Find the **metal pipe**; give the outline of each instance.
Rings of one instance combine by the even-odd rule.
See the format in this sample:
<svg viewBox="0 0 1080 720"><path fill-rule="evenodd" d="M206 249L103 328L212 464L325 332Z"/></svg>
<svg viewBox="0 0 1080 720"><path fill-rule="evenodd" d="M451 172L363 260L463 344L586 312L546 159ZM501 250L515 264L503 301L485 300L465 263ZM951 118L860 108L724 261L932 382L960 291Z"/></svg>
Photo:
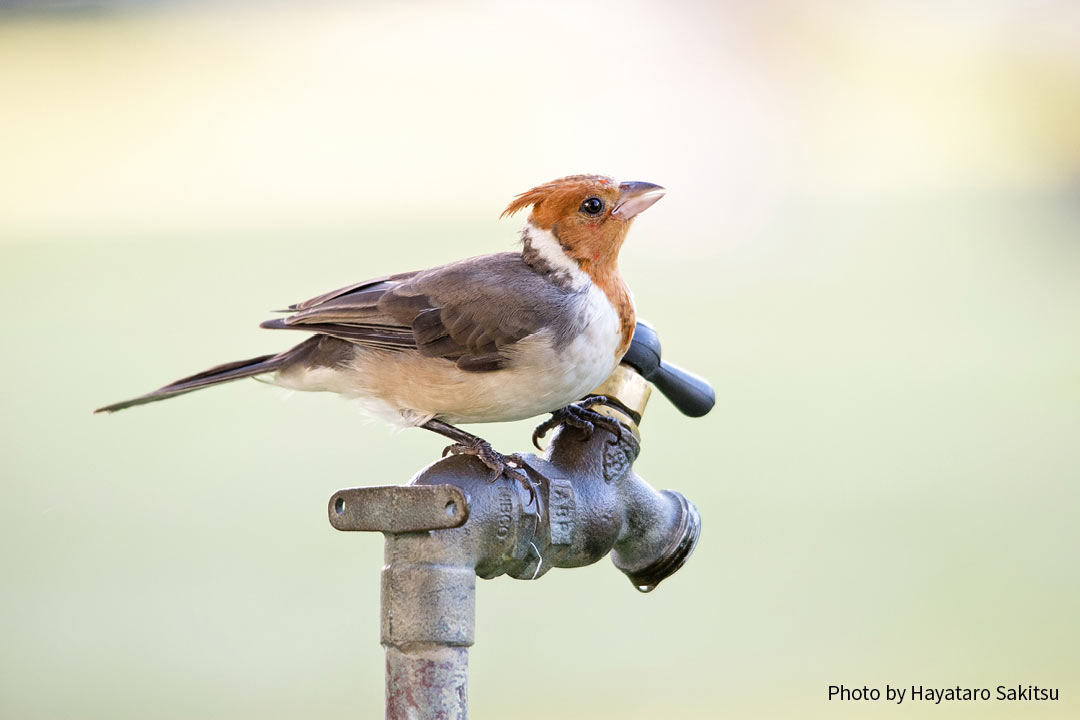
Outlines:
<svg viewBox="0 0 1080 720"><path fill-rule="evenodd" d="M429 532L386 534L381 601L381 641L386 653L386 718L401 720L424 718L456 720L467 716L468 647L474 643L475 617L475 570L456 556L453 547L427 541Z"/></svg>
<svg viewBox="0 0 1080 720"><path fill-rule="evenodd" d="M648 385L632 368L623 365L599 390L626 409L595 408L618 420L624 429L619 438L599 428L590 434L573 427L560 426L543 456L519 455L533 489L505 477L490 483L490 471L473 457L453 456L431 464L404 486L365 487L339 491L330 499L330 523L340 530L378 530L385 534L385 565L382 575L382 643L386 650L386 717L395 720L466 718L467 714L467 654L475 635L475 577L490 578L505 574L518 579L537 579L554 567L579 567L593 563L610 553L615 566L626 574L636 588L646 593L680 568L694 549L701 523L695 507L678 492L654 489L631 469L641 447L637 425L649 396Z"/></svg>

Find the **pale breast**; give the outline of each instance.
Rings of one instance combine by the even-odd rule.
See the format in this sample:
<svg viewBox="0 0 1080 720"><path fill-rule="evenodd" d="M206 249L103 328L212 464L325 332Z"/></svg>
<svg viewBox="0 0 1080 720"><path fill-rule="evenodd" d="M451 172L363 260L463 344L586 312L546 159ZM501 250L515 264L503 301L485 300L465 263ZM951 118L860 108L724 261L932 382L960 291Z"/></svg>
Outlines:
<svg viewBox="0 0 1080 720"><path fill-rule="evenodd" d="M557 352L558 362L563 371L563 386L568 394L576 399L601 383L614 371L618 361L616 353L621 341L620 320L618 314L605 294L596 285L590 285L583 300L580 318L582 329L566 346Z"/></svg>

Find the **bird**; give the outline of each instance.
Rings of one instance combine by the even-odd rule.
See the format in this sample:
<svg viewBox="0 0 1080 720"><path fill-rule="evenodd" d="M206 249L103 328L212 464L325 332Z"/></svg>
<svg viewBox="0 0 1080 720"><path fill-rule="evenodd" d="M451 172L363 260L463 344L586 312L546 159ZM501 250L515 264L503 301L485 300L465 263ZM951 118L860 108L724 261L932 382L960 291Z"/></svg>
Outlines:
<svg viewBox="0 0 1080 720"><path fill-rule="evenodd" d="M630 345L636 322L634 301L617 263L632 220L666 194L663 187L649 182L619 182L605 175L580 174L558 178L516 195L499 218L530 210L520 236L522 249L478 256L423 270L392 274L349 285L287 307L283 316L260 323L263 328L306 332L312 335L286 351L218 365L135 398L98 408L95 413L110 413L252 376L291 390L332 392L358 402L367 413L398 427L421 427L453 440L444 453L475 455L493 472L493 480L521 463L494 450L488 442L456 426L463 424L514 421L551 413L553 418L536 429L540 436L557 419L590 429L605 418L581 402L613 372Z"/></svg>

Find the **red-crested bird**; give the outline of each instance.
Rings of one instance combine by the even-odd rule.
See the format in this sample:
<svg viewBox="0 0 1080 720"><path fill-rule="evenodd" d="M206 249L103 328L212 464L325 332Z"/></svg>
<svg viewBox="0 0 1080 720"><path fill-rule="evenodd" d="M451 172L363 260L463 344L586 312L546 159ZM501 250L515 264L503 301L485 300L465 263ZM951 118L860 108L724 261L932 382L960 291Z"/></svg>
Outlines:
<svg viewBox="0 0 1080 720"><path fill-rule="evenodd" d="M587 395L613 372L629 346L636 322L632 296L618 269L618 255L633 219L663 196L664 188L645 182L620 182L598 175L574 175L543 184L517 196L502 214L506 217L531 206L531 213L521 234L522 251L484 255L428 269L387 276L354 284L290 306L288 317L262 322L263 328L301 330L315 335L281 353L228 363L182 379L140 397L100 408L96 412L111 412L243 378L265 375L275 384L295 390L334 392L361 402L369 412L396 425L424 427L456 441L447 451L476 455L498 475L514 462L498 454L482 439L458 429L454 424L511 421L559 411Z"/></svg>

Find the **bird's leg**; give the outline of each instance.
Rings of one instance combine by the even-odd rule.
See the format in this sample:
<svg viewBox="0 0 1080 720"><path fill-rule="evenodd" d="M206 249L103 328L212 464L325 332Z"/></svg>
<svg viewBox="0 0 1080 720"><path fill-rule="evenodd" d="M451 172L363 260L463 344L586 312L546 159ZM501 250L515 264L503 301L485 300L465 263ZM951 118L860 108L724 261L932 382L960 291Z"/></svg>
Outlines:
<svg viewBox="0 0 1080 720"><path fill-rule="evenodd" d="M464 431L448 423L433 419L419 426L456 441L444 449L443 456L450 454L474 455L493 471L490 481L495 482L504 472L522 484L524 488L533 493L532 483L521 469L521 462L512 456L506 456L494 450L488 441Z"/></svg>
<svg viewBox="0 0 1080 720"><path fill-rule="evenodd" d="M615 435L610 443L614 445L621 440L623 429L621 423L614 419L590 409L589 406L597 404L607 405L618 410L624 410L605 396L591 396L582 400L559 409L552 413L552 417L542 423L534 430L532 440L535 447L540 450L539 440L545 436L549 430L561 424L569 425L582 431L587 439L591 437L597 425Z"/></svg>

